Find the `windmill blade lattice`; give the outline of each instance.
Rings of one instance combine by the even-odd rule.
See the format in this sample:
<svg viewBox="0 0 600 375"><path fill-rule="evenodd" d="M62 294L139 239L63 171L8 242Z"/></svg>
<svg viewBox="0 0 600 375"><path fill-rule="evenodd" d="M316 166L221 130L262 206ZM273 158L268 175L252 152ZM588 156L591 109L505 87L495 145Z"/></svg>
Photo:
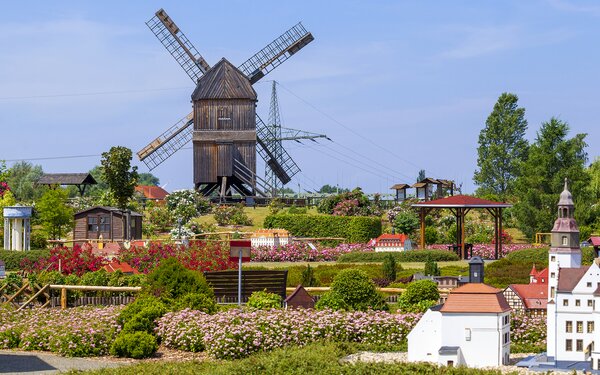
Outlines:
<svg viewBox="0 0 600 375"><path fill-rule="evenodd" d="M155 168L186 144L192 140L193 126L193 114L190 113L164 132L154 140L137 153L139 159L145 163L150 171Z"/></svg>
<svg viewBox="0 0 600 375"><path fill-rule="evenodd" d="M279 148L280 154L275 156L273 152L277 149L276 144L277 140L276 136L273 134L270 128L266 126L260 117L256 114L257 147L258 152L268 166L283 184L287 184L293 176L300 172L300 168L298 166L284 148Z"/></svg>
<svg viewBox="0 0 600 375"><path fill-rule="evenodd" d="M311 33L307 31L301 23L298 23L261 50L238 67L249 79L252 84L259 80L309 43L315 39Z"/></svg>
<svg viewBox="0 0 600 375"><path fill-rule="evenodd" d="M163 9L160 9L146 24L168 51L175 59L193 81L197 82L201 75L211 68L205 60L187 38L176 25Z"/></svg>

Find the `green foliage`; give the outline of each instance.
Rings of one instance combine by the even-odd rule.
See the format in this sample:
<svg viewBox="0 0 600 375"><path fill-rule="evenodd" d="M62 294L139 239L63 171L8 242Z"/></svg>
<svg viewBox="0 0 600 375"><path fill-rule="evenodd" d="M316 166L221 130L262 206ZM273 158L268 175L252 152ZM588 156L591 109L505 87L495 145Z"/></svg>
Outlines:
<svg viewBox="0 0 600 375"><path fill-rule="evenodd" d="M67 205L67 192L63 189L58 188L56 189L47 190L37 202L36 209L39 215L40 221L47 235L54 239L61 238L69 229L73 227L73 209Z"/></svg>
<svg viewBox="0 0 600 375"><path fill-rule="evenodd" d="M306 268L302 271L301 280L301 285L305 287L310 287L315 286L317 285L317 281L315 277L314 270L310 265L311 264L307 264Z"/></svg>
<svg viewBox="0 0 600 375"><path fill-rule="evenodd" d="M281 200L282 199L277 198L273 198L269 204L268 208L269 210L269 214L274 215L278 214L285 206Z"/></svg>
<svg viewBox="0 0 600 375"><path fill-rule="evenodd" d="M138 179L138 183L139 185L150 186L159 186L160 182L159 178L148 172L143 172L145 173L139 173Z"/></svg>
<svg viewBox="0 0 600 375"><path fill-rule="evenodd" d="M124 325L143 310L147 308L156 307L163 308L167 311L167 307L162 300L156 297L148 295L143 295L135 299L135 301L129 304L122 310L117 319L117 323L123 326Z"/></svg>
<svg viewBox="0 0 600 375"><path fill-rule="evenodd" d="M336 194L349 192L350 190L346 188L340 188L336 186L332 186L328 184L325 184L320 188L318 192L322 194Z"/></svg>
<svg viewBox="0 0 600 375"><path fill-rule="evenodd" d="M354 190L327 197L319 202L317 209L318 213L328 214L330 215L335 213L337 207L341 204L352 202L355 207L345 210L339 207L338 214L345 211L345 216L354 216L359 215L368 216L373 215L380 216L381 214L375 206L370 201L368 197L364 194L360 188L355 188Z"/></svg>
<svg viewBox="0 0 600 375"><path fill-rule="evenodd" d="M126 147L120 146L114 146L107 152L102 153L102 160L101 158L103 180L106 181L107 185L119 208L124 209L128 208L128 202L133 197L139 177L136 166L131 167L132 151Z"/></svg>
<svg viewBox="0 0 600 375"><path fill-rule="evenodd" d="M46 249L48 245L48 242L46 236L40 231L36 230L32 230L31 234L30 235L30 245L32 249Z"/></svg>
<svg viewBox="0 0 600 375"><path fill-rule="evenodd" d="M424 270L424 274L427 276L440 276L441 272L438 266L437 262L435 262L431 260L427 260L425 264Z"/></svg>
<svg viewBox="0 0 600 375"><path fill-rule="evenodd" d="M290 214L306 214L308 213L308 209L306 207L302 207L292 206L288 208L287 213Z"/></svg>
<svg viewBox="0 0 600 375"><path fill-rule="evenodd" d="M485 280L486 284L499 288L504 288L513 283L520 284L529 284L529 275L532 268L533 262L527 262L503 258L490 264L485 267Z"/></svg>
<svg viewBox="0 0 600 375"><path fill-rule="evenodd" d="M146 332L150 334L153 334L155 326L155 320L163 316L168 310L164 304L158 303L151 306L146 306L137 313L123 323L123 332L127 333L142 332Z"/></svg>
<svg viewBox="0 0 600 375"><path fill-rule="evenodd" d="M349 308L354 310L365 311L369 309L378 310L387 310L388 306L376 289L375 285L365 272L357 269L348 269L339 272L333 280L331 287L331 292L339 294L343 301L347 304Z"/></svg>
<svg viewBox="0 0 600 375"><path fill-rule="evenodd" d="M396 214L393 225L397 232L408 235L412 235L416 229L420 227L420 221L418 216L414 210L405 210Z"/></svg>
<svg viewBox="0 0 600 375"><path fill-rule="evenodd" d="M65 285L65 276L60 273L61 272L55 271L43 271L35 275L30 275L29 280L31 283L34 279L41 285L53 284L54 285Z"/></svg>
<svg viewBox="0 0 600 375"><path fill-rule="evenodd" d="M473 179L478 186L477 195L504 201L512 194L515 180L520 173L520 163L525 160L527 156L528 144L524 137L527 129L527 121L525 117L525 109L517 107L518 97L510 93L504 93L500 96L479 135L478 160L477 164L479 169L475 173Z"/></svg>
<svg viewBox="0 0 600 375"><path fill-rule="evenodd" d="M5 263L5 267L7 271L16 271L21 269L20 265L23 260L27 259L29 262L34 263L38 260L42 258L47 258L50 256L50 252L47 250L40 250L20 251L0 250L0 260L3 260Z"/></svg>
<svg viewBox="0 0 600 375"><path fill-rule="evenodd" d="M264 223L265 228L283 228L288 230L293 236L306 237L338 237L345 238L351 243L368 242L370 239L378 237L381 233L382 228L380 219L373 217L359 217L361 216L350 217L323 215L301 215L280 214L276 215L270 215L265 218Z"/></svg>
<svg viewBox="0 0 600 375"><path fill-rule="evenodd" d="M593 219L589 216L593 211L588 208L594 203L590 201L591 195L589 187L590 177L585 168L587 158L585 138L587 134L578 134L571 138L567 138L569 128L568 124L555 118L551 118L548 122L543 123L537 134L535 141L530 147L528 158L521 165L522 172L515 182L515 195L517 199L513 209L519 228L527 237L532 238L536 232L549 232L556 218L556 205L560 194L563 189L565 176L569 181L569 188L573 195L576 207L575 215L579 225L586 225Z"/></svg>
<svg viewBox="0 0 600 375"><path fill-rule="evenodd" d="M437 228L434 226L427 226L425 229L425 243L428 244L433 244L438 243L439 235Z"/></svg>
<svg viewBox="0 0 600 375"><path fill-rule="evenodd" d="M103 269L97 271L91 272L87 272L81 276L81 281L80 281L82 285L99 286L105 286L109 285L110 275Z"/></svg>
<svg viewBox="0 0 600 375"><path fill-rule="evenodd" d="M247 305L248 307L258 309L266 309L281 308L282 304L282 300L281 296L273 293L270 293L265 290L263 291L257 291L252 293L248 300Z"/></svg>
<svg viewBox="0 0 600 375"><path fill-rule="evenodd" d="M402 293L398 300L398 304L403 311L419 311L426 306L429 308L432 304L436 304L440 297L437 285L434 281L428 280L419 280L410 283L403 294Z"/></svg>
<svg viewBox="0 0 600 375"><path fill-rule="evenodd" d="M142 227L145 236L150 236L169 231L173 224L173 218L169 210L166 205L153 204L153 202L149 202L143 214L143 223Z"/></svg>
<svg viewBox="0 0 600 375"><path fill-rule="evenodd" d="M155 336L143 331L132 333L123 332L119 333L112 345L110 350L110 354L120 357L125 357L137 359L146 358L152 356L158 348L158 346Z"/></svg>
<svg viewBox="0 0 600 375"><path fill-rule="evenodd" d="M167 207L173 220L181 219L182 224L186 225L192 218L209 213L211 209L210 202L202 197L196 190L190 189L186 189L182 190L177 190L168 195L166 199Z"/></svg>
<svg viewBox="0 0 600 375"><path fill-rule="evenodd" d="M220 205L213 208L213 216L218 225L222 226L229 225L252 225L252 221L247 215L244 210L244 205L241 203L234 205Z"/></svg>
<svg viewBox="0 0 600 375"><path fill-rule="evenodd" d="M176 258L169 258L162 261L152 272L147 275L144 291L151 295L176 299L188 293L199 293L214 298L214 293L207 283L202 273L185 268Z"/></svg>
<svg viewBox="0 0 600 375"><path fill-rule="evenodd" d="M532 264L536 264L536 267L546 268L548 264L548 248L532 248L512 252L506 255L505 259L517 262Z"/></svg>
<svg viewBox="0 0 600 375"><path fill-rule="evenodd" d="M395 281L396 279L396 259L391 253L387 253L385 257L382 265L382 269L384 278L390 281Z"/></svg>
<svg viewBox="0 0 600 375"><path fill-rule="evenodd" d="M206 313L211 314L217 312L218 308L214 298L206 294L198 293L189 293L184 295L176 301L176 309L180 310L188 308L189 309L202 311Z"/></svg>
<svg viewBox="0 0 600 375"><path fill-rule="evenodd" d="M6 190L2 196L0 196L0 209L3 209L4 207L13 206L16 204L16 200L13 193L9 190L7 192ZM3 221L2 224L3 226Z"/></svg>
<svg viewBox="0 0 600 375"><path fill-rule="evenodd" d="M318 300L315 305L315 309L320 310L327 309L331 309L336 311L339 310L346 310L344 311L350 310L350 308L342 296L338 293L333 291L329 291L322 295Z"/></svg>
<svg viewBox="0 0 600 375"><path fill-rule="evenodd" d="M408 250L410 251L396 252L392 253L397 262L426 262L427 260L438 261L457 261L461 259L453 252L444 250ZM338 258L338 263L349 263L372 262L383 262L387 253L379 252L353 252L351 253L344 254Z"/></svg>
<svg viewBox="0 0 600 375"><path fill-rule="evenodd" d="M34 165L25 161L21 161L15 163L8 171L8 176L6 180L15 198L20 202L30 202L35 200L40 197L47 188L38 186L36 186L36 183L43 174L42 166Z"/></svg>

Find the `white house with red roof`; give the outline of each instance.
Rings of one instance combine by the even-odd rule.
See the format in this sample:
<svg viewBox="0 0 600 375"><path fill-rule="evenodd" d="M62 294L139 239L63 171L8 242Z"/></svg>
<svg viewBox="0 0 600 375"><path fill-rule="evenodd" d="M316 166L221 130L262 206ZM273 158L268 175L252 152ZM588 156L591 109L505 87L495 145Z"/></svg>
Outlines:
<svg viewBox="0 0 600 375"><path fill-rule="evenodd" d="M399 252L405 250L405 242L408 238L408 236L404 234L381 234L375 241L375 252Z"/></svg>
<svg viewBox="0 0 600 375"><path fill-rule="evenodd" d="M509 363L510 351L510 308L501 290L482 283L469 283L451 291L445 303L429 309L415 326L408 336L408 360L416 362L431 362L447 366L494 367Z"/></svg>

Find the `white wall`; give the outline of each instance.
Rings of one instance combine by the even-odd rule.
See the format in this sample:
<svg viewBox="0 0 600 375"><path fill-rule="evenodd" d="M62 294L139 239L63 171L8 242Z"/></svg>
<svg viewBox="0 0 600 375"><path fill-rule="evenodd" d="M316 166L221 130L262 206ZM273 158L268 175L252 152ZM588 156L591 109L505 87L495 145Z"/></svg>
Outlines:
<svg viewBox="0 0 600 375"><path fill-rule="evenodd" d="M421 361L437 363L439 355L438 352L442 345L441 332L441 326L442 316L439 311L428 310L421 318L408 335L408 361L417 362Z"/></svg>

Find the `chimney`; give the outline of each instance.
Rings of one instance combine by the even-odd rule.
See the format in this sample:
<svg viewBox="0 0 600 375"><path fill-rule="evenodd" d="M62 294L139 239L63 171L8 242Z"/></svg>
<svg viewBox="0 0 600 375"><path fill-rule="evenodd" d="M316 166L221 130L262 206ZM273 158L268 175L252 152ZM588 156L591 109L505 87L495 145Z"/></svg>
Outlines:
<svg viewBox="0 0 600 375"><path fill-rule="evenodd" d="M484 263L481 257L477 256L473 256L469 262L469 283L484 283Z"/></svg>

